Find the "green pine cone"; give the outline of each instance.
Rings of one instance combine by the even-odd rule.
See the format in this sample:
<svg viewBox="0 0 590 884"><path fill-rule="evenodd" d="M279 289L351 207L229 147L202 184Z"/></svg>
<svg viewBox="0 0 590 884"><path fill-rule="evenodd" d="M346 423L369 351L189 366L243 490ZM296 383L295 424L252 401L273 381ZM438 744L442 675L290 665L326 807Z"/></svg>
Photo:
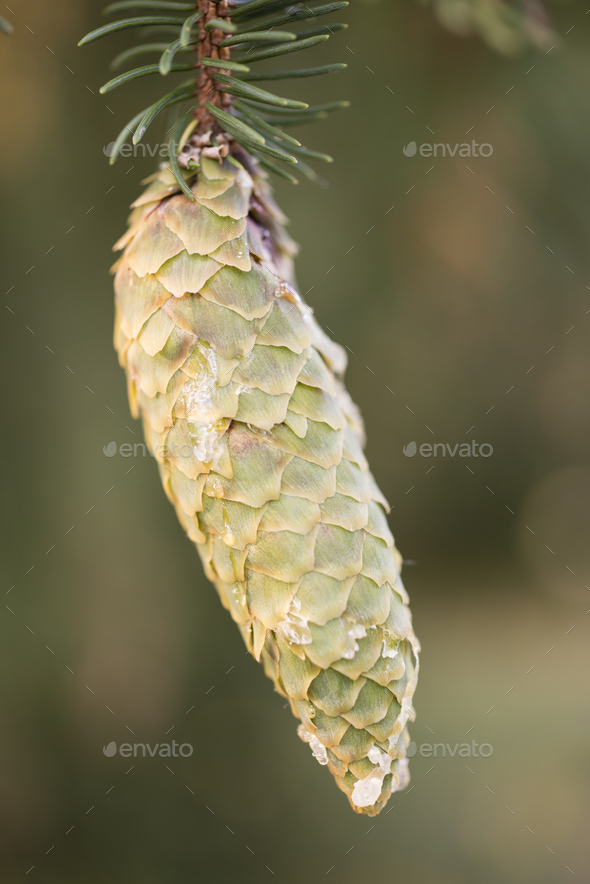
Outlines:
<svg viewBox="0 0 590 884"><path fill-rule="evenodd" d="M295 289L292 273L293 246L264 176L244 152L240 161L202 156L191 202L167 169L156 174L131 214L129 230L117 246L126 249L117 266L115 345L127 374L132 412L143 419L146 438L159 463L163 485L188 535L196 544L206 571L252 652L301 722L298 731L320 763L328 766L356 812L374 815L381 810L392 791L404 788L409 780L405 751L418 670L418 649L400 573L401 561L384 516L387 504L367 467L361 416L341 383L346 364L345 351L325 335Z"/></svg>

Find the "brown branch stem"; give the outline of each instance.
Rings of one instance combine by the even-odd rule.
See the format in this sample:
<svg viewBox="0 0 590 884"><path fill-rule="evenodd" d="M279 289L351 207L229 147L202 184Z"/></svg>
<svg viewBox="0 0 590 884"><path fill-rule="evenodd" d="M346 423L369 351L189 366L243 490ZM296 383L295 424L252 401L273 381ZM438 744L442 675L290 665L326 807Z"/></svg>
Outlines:
<svg viewBox="0 0 590 884"><path fill-rule="evenodd" d="M230 51L228 47L220 47L218 42L228 35L219 29L206 30L205 26L210 20L215 18L230 21L228 14L229 8L227 0L222 0L218 3L207 0L198 0L197 9L204 13L199 22L199 35L196 49L197 53L197 60L196 67L197 71L196 84L198 104L194 114L198 122L197 132L201 133L208 130L220 131L219 124L206 108L206 102L209 101L216 106L228 110L231 106L231 96L221 91L218 84L211 76L208 68L202 64L202 58L211 58L230 61Z"/></svg>

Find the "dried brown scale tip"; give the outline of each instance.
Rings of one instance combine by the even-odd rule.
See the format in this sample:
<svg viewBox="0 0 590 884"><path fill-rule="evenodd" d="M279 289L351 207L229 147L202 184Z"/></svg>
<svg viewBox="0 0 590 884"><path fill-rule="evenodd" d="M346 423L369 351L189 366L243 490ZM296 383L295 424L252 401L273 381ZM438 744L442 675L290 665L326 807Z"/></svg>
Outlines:
<svg viewBox="0 0 590 884"><path fill-rule="evenodd" d="M117 309L115 344L127 373L132 412L143 419L146 437L159 463L163 485L189 537L195 542L206 571L252 652L301 722L298 732L321 764L327 765L357 813L377 814L393 790L404 788L409 780L405 752L418 669L418 651L400 573L401 561L386 523L387 503L374 482L363 454L364 434L361 417L344 388L345 351L326 336L296 291L292 261L296 250L263 173L248 153L229 141L233 155L221 160L206 155L215 148L203 135L194 150L200 168L192 187L193 203L181 192L167 169L153 177L146 192L134 205L115 282Z"/></svg>

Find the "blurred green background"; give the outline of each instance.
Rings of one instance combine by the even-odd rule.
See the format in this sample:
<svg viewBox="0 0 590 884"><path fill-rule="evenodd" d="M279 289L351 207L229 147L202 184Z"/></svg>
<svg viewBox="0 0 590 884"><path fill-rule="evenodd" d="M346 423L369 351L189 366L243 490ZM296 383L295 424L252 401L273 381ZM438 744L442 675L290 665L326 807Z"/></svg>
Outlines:
<svg viewBox="0 0 590 884"><path fill-rule="evenodd" d="M413 757L411 790L392 797L389 812L371 820L357 816L296 734L296 723L246 650L164 497L152 458L104 457L103 446L141 440L141 428L129 416L124 380L112 348L111 245L125 228L126 212L155 161L124 157L111 169L102 150L160 85L144 81L101 98L109 60L125 37L78 50L77 39L101 22L99 2L83 0L11 0L14 36L0 41L3 326L2 543L0 810L2 880L97 884L286 881L410 881L414 884L545 883L588 879L587 821L590 804L588 653L590 469L590 287L587 244L590 232L590 32L584 4L555 5L556 48L504 57L478 39L453 36L419 3L354 0L343 17L350 25L308 62L347 61L344 75L299 83L297 93L314 103L347 97L352 109L304 131L306 144L335 155L335 165L320 169L330 187L276 185L301 250L297 276L320 321L349 351L348 385L366 420L371 467L392 505L390 523L409 564L404 573L424 654L412 738L418 743L491 743L491 758ZM111 741L164 742L172 739L195 747L191 758L106 758L101 748ZM474 441L494 446L489 458L405 458L404 445ZM407 143L460 143L472 139L494 146L491 158L403 156Z"/></svg>

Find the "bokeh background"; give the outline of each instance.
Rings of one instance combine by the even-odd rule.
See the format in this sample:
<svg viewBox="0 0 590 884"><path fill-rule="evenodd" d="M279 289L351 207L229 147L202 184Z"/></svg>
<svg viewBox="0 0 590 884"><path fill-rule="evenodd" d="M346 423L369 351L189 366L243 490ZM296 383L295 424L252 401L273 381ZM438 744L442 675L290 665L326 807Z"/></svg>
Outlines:
<svg viewBox="0 0 590 884"><path fill-rule="evenodd" d="M0 42L2 285L2 497L0 815L2 880L73 884L299 881L410 881L414 884L545 884L590 876L587 846L590 699L588 685L590 461L590 277L587 245L590 233L590 23L584 3L554 5L555 47L500 54L478 37L453 36L420 3L355 0L341 18L351 25L308 61L347 61L344 75L299 83L298 94L315 102L347 97L352 108L303 133L307 144L332 153L337 162L320 170L327 186L276 184L300 250L298 279L319 320L349 351L348 384L366 419L371 466L393 507L389 520L408 563L405 573L423 653L413 740L420 743L491 743L492 757L413 757L411 790L393 797L389 812L371 821L357 816L296 734L295 720L245 649L166 500L152 458L104 457L104 446L141 440L141 427L129 417L124 380L112 349L111 245L125 228L126 212L154 161L127 157L110 169L102 150L159 85L143 81L102 98L98 92L121 37L78 50L77 39L101 22L96 0L13 0L5 13L16 33ZM195 747L190 759L106 758L101 749L111 741L164 742L174 739ZM473 441L494 446L490 458L404 457L407 443ZM495 149L487 159L405 157L407 143L460 143L474 139Z"/></svg>

